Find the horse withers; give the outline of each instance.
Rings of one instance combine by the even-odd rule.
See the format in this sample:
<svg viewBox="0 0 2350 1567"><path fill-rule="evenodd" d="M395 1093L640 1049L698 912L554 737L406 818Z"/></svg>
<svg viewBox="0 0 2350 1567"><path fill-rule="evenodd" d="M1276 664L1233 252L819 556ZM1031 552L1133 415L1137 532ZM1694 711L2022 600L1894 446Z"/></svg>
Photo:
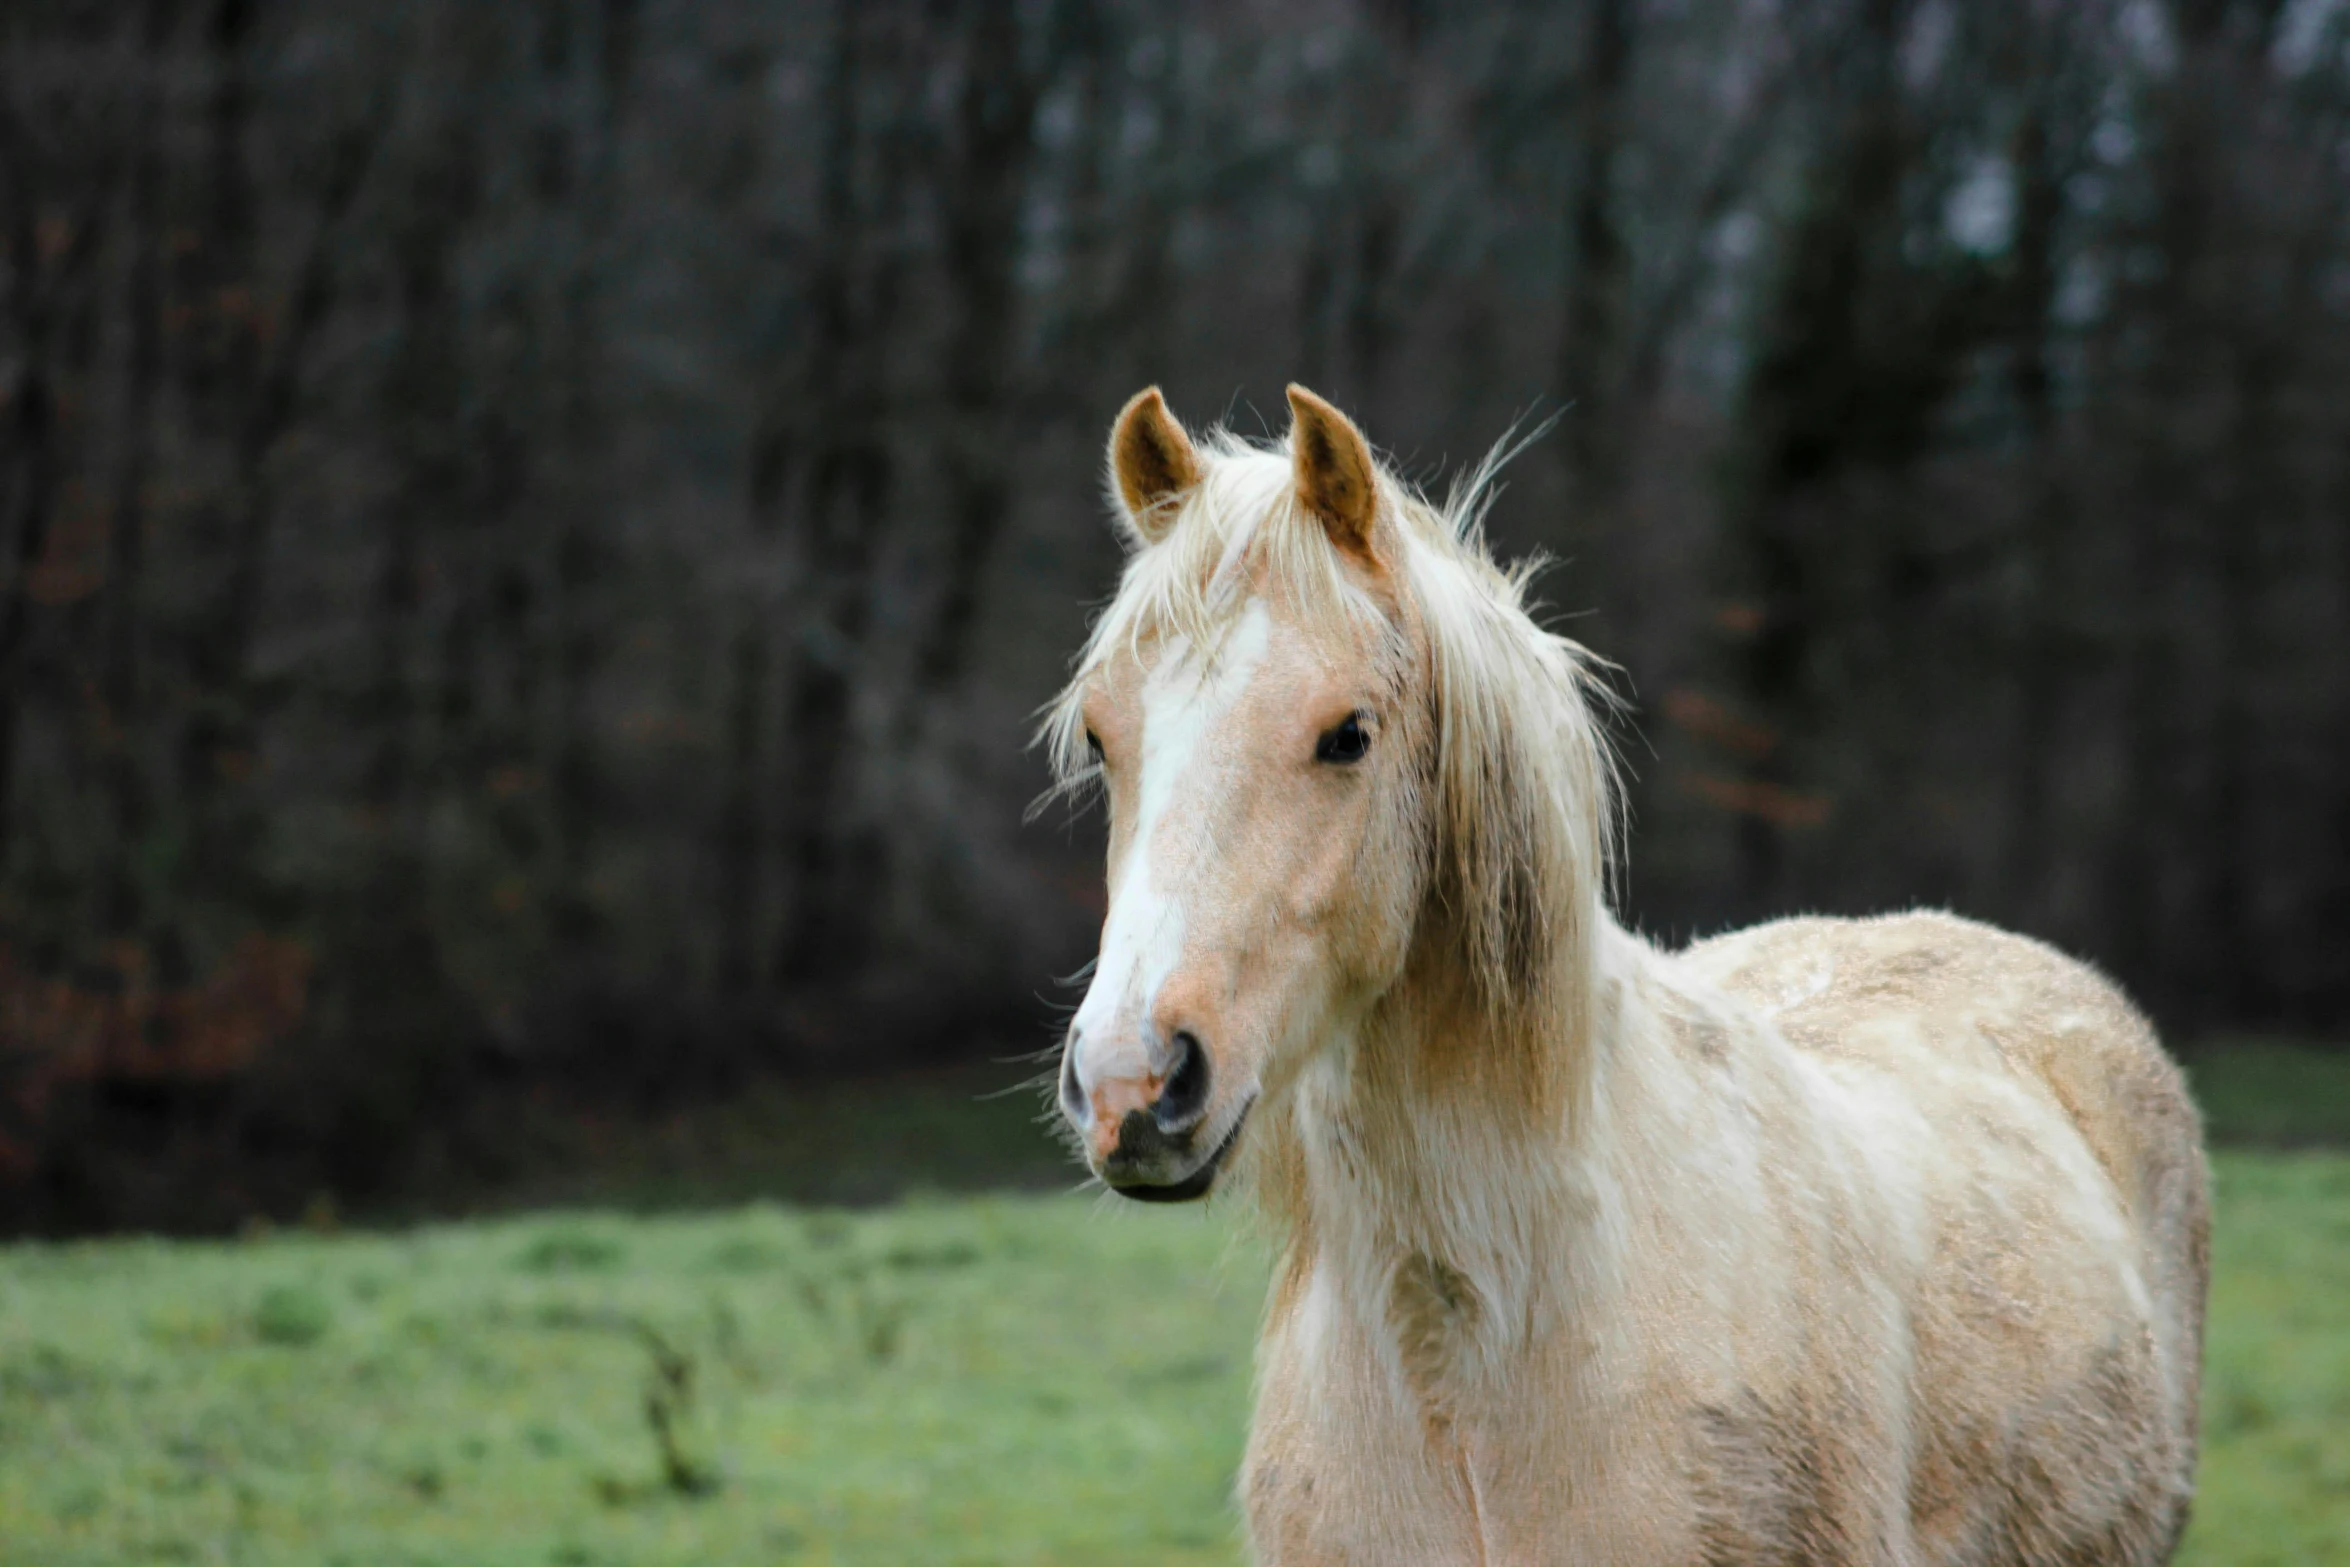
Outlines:
<svg viewBox="0 0 2350 1567"><path fill-rule="evenodd" d="M1382 467L1346 416L1296 387L1287 441L1262 449L1216 433L1195 444L1152 389L1126 406L1109 445L1114 510L1131 547L1123 578L1045 727L1062 781L1107 794L1109 903L1097 968L1068 1032L1057 1084L1061 1111L1092 1172L1125 1197L1180 1201L1228 1184L1250 1194L1281 1246L1240 1490L1257 1557L1275 1564L2150 1564L2170 1556L2191 1502L2208 1240L2207 1179L2195 1109L2143 1017L2101 976L2038 943L1940 913L1781 921L1666 953L1618 925L1605 898L1615 812L1586 653L1538 626L1480 538L1491 464L1434 505Z"/></svg>

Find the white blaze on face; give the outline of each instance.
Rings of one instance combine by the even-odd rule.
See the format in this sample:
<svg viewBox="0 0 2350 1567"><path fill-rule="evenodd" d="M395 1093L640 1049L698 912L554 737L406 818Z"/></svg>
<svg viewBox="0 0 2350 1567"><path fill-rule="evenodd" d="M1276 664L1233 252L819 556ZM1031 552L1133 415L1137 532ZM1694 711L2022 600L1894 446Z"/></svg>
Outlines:
<svg viewBox="0 0 2350 1567"><path fill-rule="evenodd" d="M1149 1022L1155 999L1181 956L1185 925L1181 887L1194 852L1206 844L1209 824L1199 818L1199 801L1182 813L1173 813L1211 762L1212 743L1266 656L1272 623L1262 600L1252 599L1210 658L1203 658L1180 638L1168 644L1144 687L1137 801L1122 875L1112 877L1115 887L1091 984L1075 1018L1078 1076L1084 1085L1159 1073L1167 1062L1168 1042L1154 1038Z"/></svg>

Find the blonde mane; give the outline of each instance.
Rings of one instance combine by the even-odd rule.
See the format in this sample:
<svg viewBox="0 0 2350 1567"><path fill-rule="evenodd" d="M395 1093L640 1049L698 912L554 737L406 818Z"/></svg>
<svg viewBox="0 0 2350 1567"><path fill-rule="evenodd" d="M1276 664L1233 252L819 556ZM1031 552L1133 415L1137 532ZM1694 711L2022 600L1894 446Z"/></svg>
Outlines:
<svg viewBox="0 0 2350 1567"><path fill-rule="evenodd" d="M1426 641L1428 836L1431 899L1462 941L1460 955L1489 1005L1506 1012L1580 998L1588 940L1603 909L1619 836L1614 761L1592 709L1615 701L1592 653L1537 623L1526 594L1547 562L1536 556L1505 570L1492 559L1483 528L1501 470L1520 445L1507 436L1434 502L1383 462L1376 471L1383 546L1395 593ZM1213 651L1239 615L1254 585L1268 585L1307 630L1343 643L1365 627L1400 652L1403 630L1354 578L1321 524L1299 503L1288 446L1252 443L1219 428L1202 439L1200 482L1164 503L1168 525L1155 545L1130 524L1123 532L1130 552L1117 592L1095 621L1068 683L1044 710L1038 733L1056 776L1047 800L1083 794L1099 775L1084 738L1082 704L1089 681L1109 659L1173 638Z"/></svg>

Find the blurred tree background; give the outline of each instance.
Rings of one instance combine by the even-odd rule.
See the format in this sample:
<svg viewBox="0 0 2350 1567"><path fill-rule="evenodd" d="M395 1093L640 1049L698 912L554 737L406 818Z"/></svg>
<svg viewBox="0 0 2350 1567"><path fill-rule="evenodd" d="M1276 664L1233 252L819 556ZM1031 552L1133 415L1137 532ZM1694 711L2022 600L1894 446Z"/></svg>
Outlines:
<svg viewBox="0 0 2350 1567"><path fill-rule="evenodd" d="M1576 635L1622 663L1633 827L1626 914L1668 939L1778 912L1941 903L2043 935L2116 971L2180 1039L2242 1026L2341 1032L2350 977L2350 6L2335 0L1329 0L1165 6L1134 0L13 0L0 18L0 1229L209 1224L396 1194L431 1169L494 1182L521 1115L654 1118L767 1080L1005 1054L1045 1042L1052 976L1084 962L1100 916L1097 822L1020 824L1044 776L1024 740L1119 560L1099 504L1098 445L1120 400L1156 380L1188 419L1267 432L1292 377L1330 394L1422 476L1461 466L1518 419L1560 417L1511 470L1497 536L1560 557L1547 592Z"/></svg>

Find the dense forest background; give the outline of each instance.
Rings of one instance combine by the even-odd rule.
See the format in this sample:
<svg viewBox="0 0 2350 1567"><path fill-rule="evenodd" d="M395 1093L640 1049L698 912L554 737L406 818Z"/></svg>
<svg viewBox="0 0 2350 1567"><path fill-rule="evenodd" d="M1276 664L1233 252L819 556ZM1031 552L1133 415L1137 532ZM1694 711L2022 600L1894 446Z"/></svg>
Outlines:
<svg viewBox="0 0 2350 1567"><path fill-rule="evenodd" d="M392 1192L428 1157L490 1171L518 1107L648 1117L765 1079L1033 1050L1099 922L1098 822L1021 818L1045 779L1026 735L1120 559L1100 507L1099 445L1122 398L1155 380L1186 418L1275 435L1288 379L1330 394L1418 475L1457 470L1518 421L1557 420L1512 466L1495 533L1558 557L1546 594L1572 632L1621 664L1633 826L1625 914L1668 940L1781 911L1941 903L2042 934L2122 976L2181 1040L2229 1027L2340 1032L2350 998L2350 14L2338 0L1234 0L1180 7L1133 0L16 0L0 14L0 1228L209 1223Z"/></svg>

